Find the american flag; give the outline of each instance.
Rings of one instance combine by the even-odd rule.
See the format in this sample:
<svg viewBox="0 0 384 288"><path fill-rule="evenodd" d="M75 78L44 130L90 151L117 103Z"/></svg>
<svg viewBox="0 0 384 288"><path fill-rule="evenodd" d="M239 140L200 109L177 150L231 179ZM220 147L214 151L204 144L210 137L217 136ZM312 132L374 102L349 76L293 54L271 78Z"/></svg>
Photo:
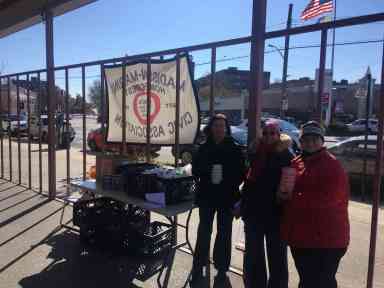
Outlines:
<svg viewBox="0 0 384 288"><path fill-rule="evenodd" d="M305 21L318 16L324 13L331 12L333 11L333 0L311 0L310 2L303 11L301 15L301 19Z"/></svg>

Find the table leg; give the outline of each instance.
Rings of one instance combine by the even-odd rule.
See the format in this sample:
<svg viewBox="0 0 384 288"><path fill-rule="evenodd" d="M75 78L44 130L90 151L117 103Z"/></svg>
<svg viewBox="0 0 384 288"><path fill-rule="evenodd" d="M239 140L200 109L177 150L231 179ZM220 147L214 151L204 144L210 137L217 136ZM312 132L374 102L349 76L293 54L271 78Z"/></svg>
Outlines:
<svg viewBox="0 0 384 288"><path fill-rule="evenodd" d="M193 209L191 209L188 214L186 224L186 229L185 227L186 233L186 241L187 245L191 252L192 256L194 256L194 251L190 242L189 237L189 226Z"/></svg>
<svg viewBox="0 0 384 288"><path fill-rule="evenodd" d="M171 243L171 248L169 253L166 257L166 259L164 263L164 266L159 273L157 280L158 287L168 287L168 285L172 269L175 254L177 245L178 218L179 217L176 216L172 217L167 218L172 226L173 233ZM165 276L163 283L162 285L161 282L161 277L165 269L167 270Z"/></svg>

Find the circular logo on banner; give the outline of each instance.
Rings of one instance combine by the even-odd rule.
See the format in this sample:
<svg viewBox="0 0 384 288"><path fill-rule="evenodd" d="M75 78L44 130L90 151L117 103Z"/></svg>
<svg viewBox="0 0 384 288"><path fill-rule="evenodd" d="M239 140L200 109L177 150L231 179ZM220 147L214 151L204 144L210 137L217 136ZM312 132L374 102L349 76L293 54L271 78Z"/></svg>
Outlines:
<svg viewBox="0 0 384 288"><path fill-rule="evenodd" d="M147 93L144 91L138 93L134 96L133 105L135 115L138 120L142 125L146 125L147 123ZM150 122L151 123L152 123L158 114L160 110L160 97L156 94L152 92L150 94L151 107Z"/></svg>

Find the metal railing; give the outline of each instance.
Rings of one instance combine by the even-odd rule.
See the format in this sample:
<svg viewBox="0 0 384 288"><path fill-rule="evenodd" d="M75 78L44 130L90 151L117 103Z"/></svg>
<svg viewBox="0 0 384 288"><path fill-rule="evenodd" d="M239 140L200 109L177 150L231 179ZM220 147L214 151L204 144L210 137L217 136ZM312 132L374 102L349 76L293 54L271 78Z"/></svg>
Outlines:
<svg viewBox="0 0 384 288"><path fill-rule="evenodd" d="M337 20L336 21L266 32L265 28L266 16L266 1L254 1L252 35L245 37L148 53L56 67L52 68L54 72L65 71L65 114L66 122L65 131L69 133L69 71L81 68L82 129L82 148L82 178L86 178L87 152L86 133L87 129L86 106L86 68L97 67L100 71L101 93L101 123L102 131L105 131L106 116L105 105L106 85L104 71L104 66L110 64L121 64L123 81L122 92L122 148L120 152L123 156L126 152L126 95L127 91L126 82L126 65L133 61L139 60L147 63L147 121L146 156L149 161L151 147L150 130L151 59L158 57L175 57L177 63L176 80L176 106L174 118L176 122L175 163L177 167L180 150L179 144L180 98L180 55L200 51L209 50L211 57L210 94L209 107L210 114L214 114L215 76L217 58L215 53L218 48L244 44L251 44L250 66L251 67L249 88L250 92L249 111L249 140L253 139L257 134L260 128L261 109L262 105L261 98L263 77L265 44L265 40L294 35L300 35L313 32L321 32L321 43L319 59L319 75L316 112L314 118L321 119L321 97L323 89L326 63L327 33L330 29L346 27L384 21L384 13L380 13ZM49 151L48 161L51 169L55 169L56 165L55 150L55 106L54 79L50 79L51 71L43 69L0 76L0 82L6 86L7 92L1 94L0 105L1 113L6 108L9 116L11 109L10 105L11 95L11 81L15 78L17 83L19 79L26 78L28 82L33 75L37 77L39 137L38 147L39 151L39 180L38 191L43 192L42 145L41 113L42 109L42 89L46 89L45 93L48 97L49 130L47 135ZM384 107L384 54L382 64L380 109L375 181L373 197L372 220L368 278L366 287L372 287L377 229L377 222L381 183L383 147ZM16 181L21 185L22 175L21 168L24 160L21 156L20 127L20 109L17 105L18 128L17 139L17 157L18 171L17 175L13 175L12 136L10 130L8 134L8 157L9 181ZM30 95L31 87L27 86L28 133L28 187L32 189L31 140L30 130L31 118ZM1 177L6 179L5 158L5 139L2 132L0 142L1 159L0 163ZM70 148L66 147L66 182L69 183L71 175ZM49 186L49 192L55 197L56 171L50 171ZM48 85L42 85L41 78L42 73L47 74ZM3 108L3 96L8 98L8 106ZM19 105L19 83L17 85L17 103Z"/></svg>

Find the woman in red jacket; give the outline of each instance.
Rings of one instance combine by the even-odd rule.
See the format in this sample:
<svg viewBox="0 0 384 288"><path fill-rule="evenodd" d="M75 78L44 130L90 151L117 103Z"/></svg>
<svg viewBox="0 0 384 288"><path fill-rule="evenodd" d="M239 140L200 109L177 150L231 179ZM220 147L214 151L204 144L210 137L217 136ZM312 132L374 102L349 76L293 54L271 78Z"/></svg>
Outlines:
<svg viewBox="0 0 384 288"><path fill-rule="evenodd" d="M321 126L316 122L312 121L304 125L302 130L301 143L303 153L292 161L292 165L296 170L296 179L295 186L291 195L279 193L281 199L286 200L282 221L282 237L290 247L300 279L299 288L337 288L336 274L340 261L346 252L349 242L349 230L348 207L349 186L346 173L337 159L324 148L324 132Z"/></svg>

